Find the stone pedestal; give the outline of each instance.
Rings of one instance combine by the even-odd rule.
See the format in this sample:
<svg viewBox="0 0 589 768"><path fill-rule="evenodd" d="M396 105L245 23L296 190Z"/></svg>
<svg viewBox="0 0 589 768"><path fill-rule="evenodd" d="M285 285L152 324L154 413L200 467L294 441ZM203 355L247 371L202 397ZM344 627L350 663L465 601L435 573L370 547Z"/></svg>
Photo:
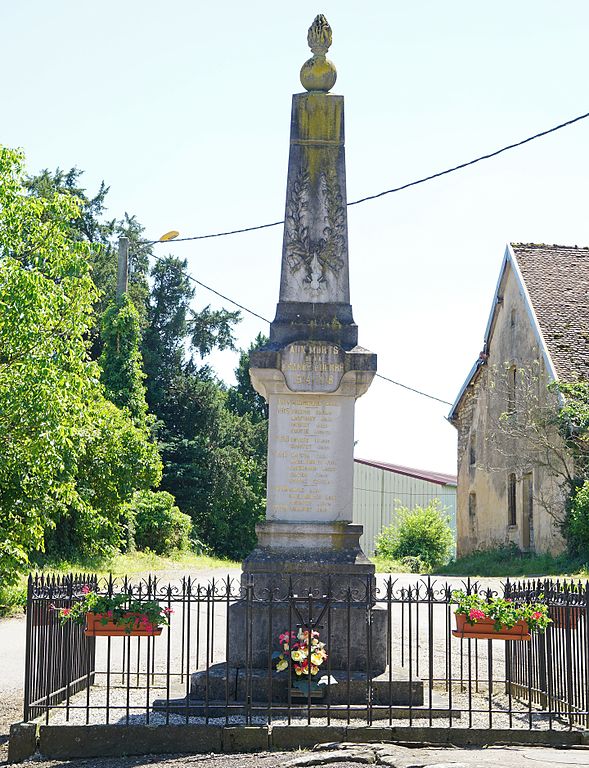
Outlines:
<svg viewBox="0 0 589 768"><path fill-rule="evenodd" d="M249 609L244 603L233 606L230 613L229 634L229 663L235 668L249 667L267 670L272 666L271 653L279 648L278 637L285 631L296 631L299 625L307 626L310 619L317 619L323 614L317 624L312 624L326 643L332 671L356 671L373 676L383 673L387 665L387 612L377 607L355 603L346 604L344 600L331 602L328 609L322 600L312 601L312 608L304 601L294 602L292 608L282 603L274 605L256 603ZM251 644L248 651L244 630L250 621L252 629Z"/></svg>

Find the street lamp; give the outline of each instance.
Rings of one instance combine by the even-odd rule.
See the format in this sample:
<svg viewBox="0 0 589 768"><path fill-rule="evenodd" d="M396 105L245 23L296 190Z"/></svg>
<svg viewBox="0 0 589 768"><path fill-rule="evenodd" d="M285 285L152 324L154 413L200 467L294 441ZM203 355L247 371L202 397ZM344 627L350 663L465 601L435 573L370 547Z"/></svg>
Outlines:
<svg viewBox="0 0 589 768"><path fill-rule="evenodd" d="M175 239L179 236L179 232L175 230L171 230L162 235L159 239L159 242L163 242Z"/></svg>

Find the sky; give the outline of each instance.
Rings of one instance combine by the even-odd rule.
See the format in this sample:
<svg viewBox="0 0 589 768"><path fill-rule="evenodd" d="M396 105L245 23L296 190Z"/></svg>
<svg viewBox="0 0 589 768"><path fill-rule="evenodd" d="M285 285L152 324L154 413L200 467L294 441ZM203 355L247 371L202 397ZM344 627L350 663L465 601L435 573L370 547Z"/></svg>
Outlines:
<svg viewBox="0 0 589 768"><path fill-rule="evenodd" d="M109 216L136 215L149 239L175 228L185 237L257 225L284 218L291 95L302 90L298 71L309 55L306 33L316 13L325 13L334 33L329 55L339 73L333 92L345 95L348 201L377 193L475 158L589 111L587 47L589 4L584 0L496 0L492 3L380 0L282 3L258 0L206 3L196 0L103 0L99 3L35 0L17 3L0 1L2 96L0 102L0 143L25 150L28 172L78 166L89 194L107 182ZM589 119L500 156L426 184L348 209L351 296L360 345L377 354L380 374L452 402L479 353L506 242L589 245ZM446 419L450 408L378 379L356 405L356 456L447 473L456 471L456 433ZM270 320L278 299L282 227L234 236L156 246L159 255L172 253L187 260L190 274ZM237 344L244 348L268 325L246 314L237 330ZM215 353L210 361L221 378L232 383L236 353ZM231 306L203 289L197 289L194 308Z"/></svg>

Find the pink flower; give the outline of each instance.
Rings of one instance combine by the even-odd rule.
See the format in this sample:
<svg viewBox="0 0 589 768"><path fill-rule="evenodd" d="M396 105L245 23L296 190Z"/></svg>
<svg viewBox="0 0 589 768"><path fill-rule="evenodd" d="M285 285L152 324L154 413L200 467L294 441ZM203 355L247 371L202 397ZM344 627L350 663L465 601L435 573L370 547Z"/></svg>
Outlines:
<svg viewBox="0 0 589 768"><path fill-rule="evenodd" d="M83 594L87 594L91 592L89 585L85 584L81 589L81 591Z"/></svg>
<svg viewBox="0 0 589 768"><path fill-rule="evenodd" d="M169 616L170 614L174 613L174 610L168 607L167 607L163 609L163 611L164 613Z"/></svg>
<svg viewBox="0 0 589 768"><path fill-rule="evenodd" d="M64 608L60 609L61 616L68 616L71 612L71 608Z"/></svg>
<svg viewBox="0 0 589 768"><path fill-rule="evenodd" d="M486 618L486 616L485 612L479 609L473 608L472 608L469 613L469 618L471 621L475 621Z"/></svg>
<svg viewBox="0 0 589 768"><path fill-rule="evenodd" d="M533 613L531 618L535 620L538 620L542 618L542 613L537 611Z"/></svg>
<svg viewBox="0 0 589 768"><path fill-rule="evenodd" d="M112 610L108 610L106 615L107 615L108 618L112 618L113 614Z"/></svg>

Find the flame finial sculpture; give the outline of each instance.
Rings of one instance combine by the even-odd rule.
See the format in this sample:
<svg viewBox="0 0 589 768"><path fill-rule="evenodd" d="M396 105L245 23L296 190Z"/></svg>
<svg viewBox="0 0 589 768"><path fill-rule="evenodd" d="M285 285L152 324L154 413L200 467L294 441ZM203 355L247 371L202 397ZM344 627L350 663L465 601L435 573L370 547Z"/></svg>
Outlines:
<svg viewBox="0 0 589 768"><path fill-rule="evenodd" d="M324 15L319 13L308 31L307 41L313 55L310 59L303 64L300 74L300 79L304 88L308 91L328 92L336 82L337 72L334 64L326 58L326 54L332 42L332 30Z"/></svg>

